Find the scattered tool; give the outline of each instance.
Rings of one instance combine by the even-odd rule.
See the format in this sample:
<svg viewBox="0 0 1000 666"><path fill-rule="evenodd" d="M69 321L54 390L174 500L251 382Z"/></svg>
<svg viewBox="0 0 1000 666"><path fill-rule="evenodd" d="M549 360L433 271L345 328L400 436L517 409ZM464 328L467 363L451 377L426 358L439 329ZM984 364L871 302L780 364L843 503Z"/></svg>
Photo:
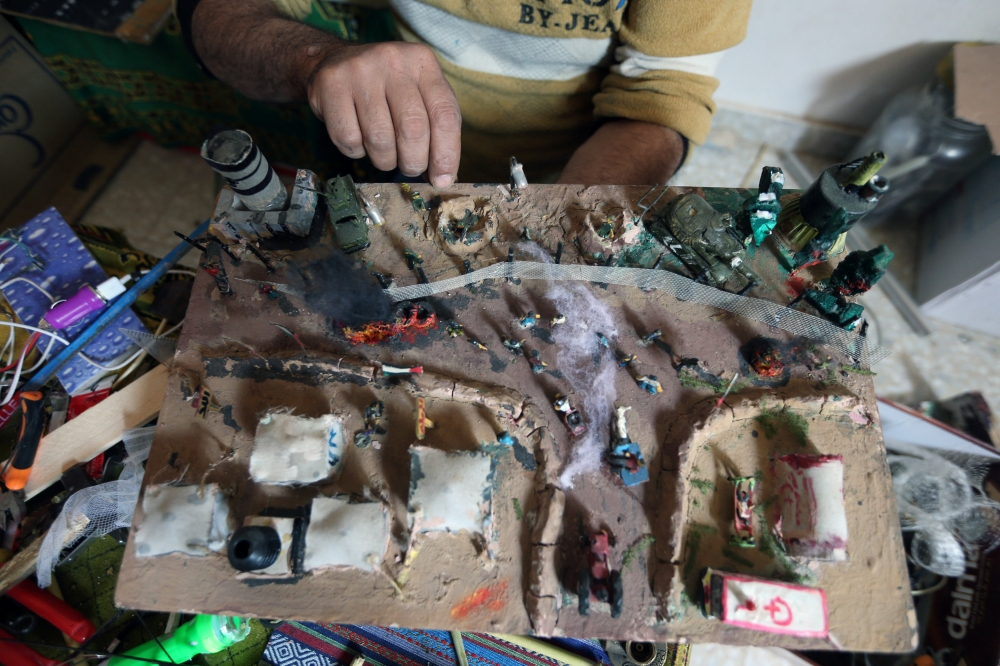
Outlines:
<svg viewBox="0 0 1000 666"><path fill-rule="evenodd" d="M21 429L15 451L3 473L3 481L8 489L16 491L24 488L30 475L31 469L34 463L36 452L44 429L45 421L44 405L45 395L40 391L28 391L20 394L20 405L23 413Z"/></svg>

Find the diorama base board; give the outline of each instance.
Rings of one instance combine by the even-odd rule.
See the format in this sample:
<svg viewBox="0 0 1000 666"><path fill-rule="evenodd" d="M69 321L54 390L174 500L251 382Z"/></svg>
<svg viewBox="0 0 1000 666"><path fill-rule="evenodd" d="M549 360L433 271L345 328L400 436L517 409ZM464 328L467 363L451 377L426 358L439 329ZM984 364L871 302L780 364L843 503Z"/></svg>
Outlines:
<svg viewBox="0 0 1000 666"><path fill-rule="evenodd" d="M235 296L221 297L210 275L198 273L144 483L218 483L232 498L234 521L268 510L301 508L315 497L345 494L384 500L390 515L390 545L378 572L333 569L275 582L237 576L224 556L137 558L130 539L115 599L125 607L352 623L641 640L685 640L822 649L901 651L910 650L916 632L902 545L871 379L863 373L842 371L854 361L772 327L665 294L621 286L582 283L613 315L617 336L611 337L611 349L638 355L632 367L615 370L612 388L618 402L629 407L629 436L641 446L650 474L649 482L627 489L605 463L560 490L559 477L577 444L550 405L556 393L570 393L548 321L557 314L544 282L492 281L427 299L443 324L411 343L399 340L371 347L350 345L334 324L291 294L272 299L258 293L257 282L286 282L285 268L271 275L252 258L235 267L225 260ZM830 599L831 640L782 636L727 627L703 618L691 598L690 575L705 566L754 575L795 576L777 554L743 550L728 558L724 538L732 529L732 494L714 477L718 497L698 499L719 510L701 519L719 535L691 547L690 502L703 493L689 481L728 466L743 476L761 471L760 502L768 500L768 456L801 450L780 427L773 440L746 434L764 404L799 404L810 429L804 452L843 454L850 539L848 561L807 565ZM471 195L489 214L491 241L467 257L474 268L504 259L529 228L531 238L551 254L562 242L564 263L583 261L573 242L592 221L634 210L647 188L532 186L515 201L504 200L495 186L458 185L446 192L413 185L433 207L435 200ZM452 451L486 451L494 456L493 531L480 540L462 532L421 534L411 543L406 513L412 444ZM254 484L247 473L254 429L262 412L279 407L311 418L334 412L343 422L348 448L337 480L307 486L283 487ZM429 280L450 277L462 270L462 257L450 255L435 230L435 212L415 211L396 185L362 185L389 222L370 231L371 247L357 256L401 285L417 281L402 259L404 247L420 254ZM586 618L575 611L575 575L586 559L585 537L598 528L612 534L612 567L622 568L625 601L623 615L615 620L596 602ZM817 363L796 363L782 378L750 378L739 348L761 336L810 350ZM757 251L752 266L766 281L751 295L783 303L790 301L773 237ZM376 399L385 401L384 434L376 448L357 449L351 442L363 425L363 409ZM753 191L670 189L661 202L686 191L698 191L719 208L733 211ZM855 400L871 424L828 415L823 404L834 395ZM524 354L511 354L499 341L513 335L550 365L534 375ZM187 399L204 384L219 404L201 421ZM384 379L376 369L380 363L424 366L424 376ZM416 396L425 397L433 427L417 442L413 414ZM490 348L487 352L446 333L443 322L453 319ZM318 245L291 253L299 261L323 257L332 242L328 229ZM657 374L664 392L651 396L636 385L636 374ZM512 331L510 322L532 310L542 315L536 328ZM744 376L721 409L713 406L735 372ZM637 339L658 328L664 332L659 343L640 347ZM805 281L829 275L829 264L804 270ZM697 376L677 370L682 359L699 359ZM501 430L513 433L518 445L506 448L495 441ZM714 452L702 461L692 451L696 440ZM270 323L294 330L307 351ZM740 425L722 425L746 404ZM563 312L568 318L588 318L588 312ZM589 425L611 433L612 422Z"/></svg>

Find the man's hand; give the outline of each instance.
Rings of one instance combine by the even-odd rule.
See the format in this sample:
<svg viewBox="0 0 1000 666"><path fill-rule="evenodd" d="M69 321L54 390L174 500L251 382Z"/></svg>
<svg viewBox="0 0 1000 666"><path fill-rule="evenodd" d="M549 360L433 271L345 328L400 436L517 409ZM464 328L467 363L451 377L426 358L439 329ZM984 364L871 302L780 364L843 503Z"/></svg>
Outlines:
<svg viewBox="0 0 1000 666"><path fill-rule="evenodd" d="M197 53L213 74L252 99L275 102L308 101L315 114L325 122L332 141L346 156L357 159L367 154L376 168L388 170L398 167L406 176L425 174L436 187L446 187L456 180L459 163L461 118L457 101L431 49L422 45L394 42L366 45L353 44L280 15L270 0L200 0L192 18L192 38Z"/></svg>
<svg viewBox="0 0 1000 666"><path fill-rule="evenodd" d="M308 102L318 117L324 120L331 140L344 155L355 159L368 155L374 166L382 171L398 167L405 176L417 176L427 171L428 180L436 187L445 188L454 183L459 165L461 117L457 100L431 49L426 46L399 42L388 42L368 45L341 45L329 53L314 70L307 83Z"/></svg>
<svg viewBox="0 0 1000 666"><path fill-rule="evenodd" d="M634 120L613 120L605 123L572 155L557 183L590 185L601 184L621 184L650 185L667 182L680 165L684 149L683 140L677 132L664 126Z"/></svg>

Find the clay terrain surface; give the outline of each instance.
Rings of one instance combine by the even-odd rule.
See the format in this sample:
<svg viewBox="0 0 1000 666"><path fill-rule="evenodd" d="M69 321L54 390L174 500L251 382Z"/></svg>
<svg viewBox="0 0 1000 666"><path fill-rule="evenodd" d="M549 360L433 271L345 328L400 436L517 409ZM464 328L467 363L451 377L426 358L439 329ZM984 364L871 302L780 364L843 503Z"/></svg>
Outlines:
<svg viewBox="0 0 1000 666"><path fill-rule="evenodd" d="M128 544L116 596L117 604L131 608L474 631L663 641L674 640L874 651L909 651L915 628L903 551L870 372L854 359L766 324L655 291L599 283L491 280L435 295L416 305L439 319L436 327L375 345L351 344L337 320L313 310L295 293L261 294L259 283L289 284L290 263L323 260L333 244L329 227L311 247L270 249L274 274L249 254L238 266L223 258L234 295L221 296L211 275L199 270L143 484L218 485L229 498L231 527L263 513L301 516L315 497L334 495L384 503L390 534L381 563L372 568L328 568L278 578L241 573L231 568L224 552L137 557L133 537ZM494 185L458 185L446 192L414 184L429 210L416 210L398 185L361 185L388 222L369 229L370 248L353 256L401 287L419 282L403 253L416 253L430 283L506 260L512 248L517 261L551 261L562 244L561 264L594 263L596 252L633 266L685 272L679 262L636 222L647 188L531 186L512 200ZM771 461L788 453L841 455L844 462L844 498L849 534L846 561L799 561L786 555L775 529L779 502ZM705 567L823 588L829 603L829 639L797 638L741 629L704 618L698 605L699 575ZM413 482L410 448L418 445L453 452L485 452L492 460L487 524L482 534L412 531L407 505ZM279 486L254 483L248 472L255 431L261 414L278 408L311 418L333 413L342 421L348 444L340 474L316 484ZM612 619L609 605L595 600L587 617L578 613L577 580L586 563L588 537L600 529L609 533L611 567L622 572L624 599L622 616ZM628 435L642 449L650 480L627 488L606 460L617 405L625 406ZM785 304L793 298L774 238L769 238L749 261L764 281L746 295ZM733 478L755 476L754 548L734 546ZM686 191L700 193L720 211L735 211L755 190L669 189L657 207ZM379 399L385 403L384 433L367 449L352 444L364 424L364 408ZM748 365L748 349L766 342L787 362L773 376L761 377ZM588 425L588 434L574 438L551 405L558 393L568 397ZM464 243L446 228L468 208L479 219ZM413 412L420 397L434 426L418 442ZM383 376L380 365L423 366L421 375ZM203 386L211 391L213 406L199 419L193 398ZM826 263L800 272L806 282L830 275ZM663 391L652 395L636 382L654 375ZM547 367L535 374L529 361L533 351ZM504 348L502 338L525 342L517 352ZM530 329L516 324L530 313L539 315ZM399 318L411 313L412 303L398 303ZM451 322L464 326L464 334L448 335ZM659 329L663 335L647 344L640 339ZM512 446L497 441L503 431L514 437ZM611 223L613 239L596 233ZM134 524L144 521L140 500Z"/></svg>

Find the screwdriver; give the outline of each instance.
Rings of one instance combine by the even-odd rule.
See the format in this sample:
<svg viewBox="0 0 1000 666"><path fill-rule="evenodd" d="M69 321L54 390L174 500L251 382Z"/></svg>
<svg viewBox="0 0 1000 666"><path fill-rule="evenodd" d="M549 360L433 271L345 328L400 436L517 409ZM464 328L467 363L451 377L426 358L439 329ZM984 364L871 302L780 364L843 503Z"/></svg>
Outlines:
<svg viewBox="0 0 1000 666"><path fill-rule="evenodd" d="M16 491L24 488L30 475L31 469L34 463L36 453L44 428L44 394L40 391L28 391L21 393L20 398L21 409L23 414L20 434L14 450L14 455L3 475L3 482L9 490Z"/></svg>

